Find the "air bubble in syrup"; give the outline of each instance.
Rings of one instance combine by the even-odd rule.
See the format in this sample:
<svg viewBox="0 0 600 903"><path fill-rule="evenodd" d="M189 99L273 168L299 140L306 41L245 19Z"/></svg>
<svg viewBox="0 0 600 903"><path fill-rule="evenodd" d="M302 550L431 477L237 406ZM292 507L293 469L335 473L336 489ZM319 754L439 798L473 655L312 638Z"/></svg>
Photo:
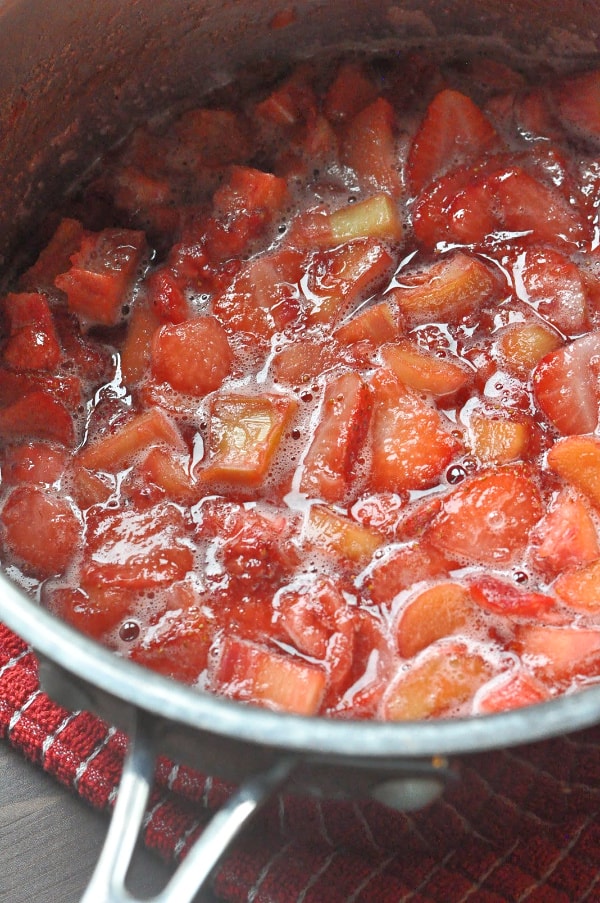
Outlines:
<svg viewBox="0 0 600 903"><path fill-rule="evenodd" d="M122 641L127 642L131 642L139 637L140 630L139 623L129 620L122 624L119 630L119 636Z"/></svg>

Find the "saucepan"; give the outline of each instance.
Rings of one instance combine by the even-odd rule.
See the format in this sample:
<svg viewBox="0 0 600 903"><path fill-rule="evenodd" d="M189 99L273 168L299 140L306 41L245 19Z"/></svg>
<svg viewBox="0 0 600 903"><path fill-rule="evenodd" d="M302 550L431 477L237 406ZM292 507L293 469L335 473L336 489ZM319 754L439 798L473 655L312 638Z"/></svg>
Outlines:
<svg viewBox="0 0 600 903"><path fill-rule="evenodd" d="M265 67L334 47L359 48L366 44L426 46L436 42L480 42L524 55L548 55L588 63L600 56L597 30L600 2L525 0L515 3L422 0L295 0L292 8L269 0L118 0L0 0L0 264L7 280L42 212L56 204L65 190L109 146L152 111L193 93L199 96L232 80L240 68L265 72ZM71 708L90 710L126 731L131 743L107 842L85 900L117 902L131 899L123 884L148 799L156 756L160 754L239 784L239 790L215 817L157 900L184 903L194 897L233 838L261 804L281 786L288 792L370 797L399 810L422 807L437 796L470 756L537 741L588 727L600 721L600 686L522 710L481 717L417 723L389 723L337 721L283 714L209 696L121 659L51 616L0 574L0 619L28 642L39 656L42 686L55 700ZM274 14L282 12L288 27L274 27Z"/></svg>

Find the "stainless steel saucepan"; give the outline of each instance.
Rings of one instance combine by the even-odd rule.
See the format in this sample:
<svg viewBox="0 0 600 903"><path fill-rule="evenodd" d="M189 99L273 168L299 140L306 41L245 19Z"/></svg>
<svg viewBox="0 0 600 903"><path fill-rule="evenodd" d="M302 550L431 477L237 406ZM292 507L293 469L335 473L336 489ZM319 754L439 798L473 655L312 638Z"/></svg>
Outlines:
<svg viewBox="0 0 600 903"><path fill-rule="evenodd" d="M116 138L155 109L192 94L200 96L234 78L237 70L255 62L264 67L335 46L414 44L482 42L527 55L549 55L586 63L599 59L600 2L456 0L452 2L385 0L294 0L294 20L285 28L272 28L273 15L286 5L269 0L0 0L0 263L8 276L25 237L29 242L39 216ZM53 698L70 708L89 709L125 730L132 740L106 846L85 899L89 903L131 901L123 881L141 824L158 753L238 783L240 789L210 824L156 901L178 903L191 901L234 836L266 798L283 784L292 792L370 796L401 810L423 806L443 790L446 781L470 755L531 742L580 729L600 721L600 687L521 711L463 720L400 724L340 721L284 715L208 696L117 657L43 611L0 574L0 619L32 645L39 657L42 685Z"/></svg>

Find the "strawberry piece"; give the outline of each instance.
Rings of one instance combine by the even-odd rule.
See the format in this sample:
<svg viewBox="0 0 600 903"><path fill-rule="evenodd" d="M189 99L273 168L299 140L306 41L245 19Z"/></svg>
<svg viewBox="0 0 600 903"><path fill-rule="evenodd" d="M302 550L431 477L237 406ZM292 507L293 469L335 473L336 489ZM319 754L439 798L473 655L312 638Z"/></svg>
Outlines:
<svg viewBox="0 0 600 903"><path fill-rule="evenodd" d="M145 251L145 237L143 232L124 229L106 229L98 233L86 233L77 252L71 256L71 267L64 273L56 276L55 286L65 292L70 310L85 322L109 326L118 323L123 315L123 307L129 300L128 296Z"/></svg>
<svg viewBox="0 0 600 903"><path fill-rule="evenodd" d="M234 507L226 525L218 524L217 531L221 539L216 557L226 570L230 584L234 583L241 592L255 593L263 587L268 591L288 580L299 559L293 540L290 521L279 514L261 513ZM261 620L254 618L250 623L255 633Z"/></svg>
<svg viewBox="0 0 600 903"><path fill-rule="evenodd" d="M170 678L190 684L194 683L207 667L210 647L215 634L215 624L210 615L201 605L202 599L197 591L187 582L181 581L161 591L160 601L165 606L165 610L142 639L131 648L129 656L132 660Z"/></svg>
<svg viewBox="0 0 600 903"><path fill-rule="evenodd" d="M80 465L89 469L117 472L125 461L129 461L141 452L157 444L165 444L181 452L187 451L178 429L166 414L160 408L151 408L118 425L116 431L108 433L91 444L85 446L78 454L78 460Z"/></svg>
<svg viewBox="0 0 600 903"><path fill-rule="evenodd" d="M497 233L516 233L522 240L570 246L577 245L586 239L587 231L580 213L554 185L547 184L517 165L493 169L489 166L479 171L462 168L443 177L421 194L413 210L413 226L417 239L427 247L433 248L440 242L475 245L483 243Z"/></svg>
<svg viewBox="0 0 600 903"><path fill-rule="evenodd" d="M438 640L456 633L467 627L472 623L475 611L469 590L460 584L447 582L437 584L422 592L410 601L402 611L397 626L397 645L400 655L404 658L410 658Z"/></svg>
<svg viewBox="0 0 600 903"><path fill-rule="evenodd" d="M580 497L565 489L559 495L555 503L541 521L535 532L533 554L535 564L547 574L555 576L572 567L586 564L600 557L600 548L594 522L586 505Z"/></svg>
<svg viewBox="0 0 600 903"><path fill-rule="evenodd" d="M405 386L440 397L453 394L467 386L472 381L472 371L457 361L441 358L422 350L417 344L409 340L403 340L394 345L387 345L380 351L383 364L392 371Z"/></svg>
<svg viewBox="0 0 600 903"><path fill-rule="evenodd" d="M571 205L559 190L542 182L517 165L500 170L488 176L486 187L498 212L497 228L502 228L508 232L523 233L535 240L555 245L559 243L576 244L586 239L586 230L582 219L577 209Z"/></svg>
<svg viewBox="0 0 600 903"><path fill-rule="evenodd" d="M549 92L542 88L531 88L494 96L487 101L485 111L492 121L510 138L522 136L531 139L545 138L554 141L564 140L564 133L553 110Z"/></svg>
<svg viewBox="0 0 600 903"><path fill-rule="evenodd" d="M5 305L10 327L10 335L4 350L4 360L7 366L13 369L54 370L61 358L61 350L50 309L44 295L37 293L11 293L6 296Z"/></svg>
<svg viewBox="0 0 600 903"><path fill-rule="evenodd" d="M79 248L84 236L84 230L82 224L77 220L69 218L64 218L60 222L48 244L43 248L34 264L21 277L19 281L19 287L28 290L43 290L53 287L56 276L65 272L70 268L71 257Z"/></svg>
<svg viewBox="0 0 600 903"><path fill-rule="evenodd" d="M429 648L409 666L401 668L385 693L382 705L382 714L385 719L394 721L417 720L454 714L475 695L476 691L493 676L491 666L481 655L472 652L463 644L446 642Z"/></svg>
<svg viewBox="0 0 600 903"><path fill-rule="evenodd" d="M461 167L443 176L422 192L414 204L412 213L413 229L417 240L427 248L435 248L438 243L450 241L465 244L476 244L495 231L497 220L490 191L487 185L478 178L474 172L467 167Z"/></svg>
<svg viewBox="0 0 600 903"><path fill-rule="evenodd" d="M286 637L299 651L323 663L328 675L328 696L334 703L347 684L353 662L355 625L353 611L346 603L340 587L330 579L318 578L313 582L299 588L285 589L278 595L277 622Z"/></svg>
<svg viewBox="0 0 600 903"><path fill-rule="evenodd" d="M402 519L402 515L407 501L407 494L386 492L365 495L352 505L351 512L352 517L360 524L377 530L391 539L396 538L396 529Z"/></svg>
<svg viewBox="0 0 600 903"><path fill-rule="evenodd" d="M560 599L576 611L589 615L597 615L600 610L600 562L597 558L584 566L564 571L555 582L553 588Z"/></svg>
<svg viewBox="0 0 600 903"><path fill-rule="evenodd" d="M600 630L582 628L567 626L541 626L524 626L519 629L515 645L517 650L528 667L543 678L553 681L565 681L597 674L600 661Z"/></svg>
<svg viewBox="0 0 600 903"><path fill-rule="evenodd" d="M591 436L571 436L556 442L547 454L547 462L549 469L556 473L568 483L581 492L596 508L600 509L600 440Z"/></svg>
<svg viewBox="0 0 600 903"><path fill-rule="evenodd" d="M371 380L374 393L371 436L372 440L371 465L369 484L374 491L402 491L412 489L424 489L434 485L460 449L460 445L446 425L442 415L418 394L403 385L392 372L385 368L380 368Z"/></svg>
<svg viewBox="0 0 600 903"><path fill-rule="evenodd" d="M600 354L600 332L595 331L559 348L545 356L536 367L533 376L533 388L537 405L561 434L568 435L592 433L598 424L598 378L593 366Z"/></svg>
<svg viewBox="0 0 600 903"><path fill-rule="evenodd" d="M87 592L80 588L64 587L55 587L50 590L45 599L45 603L52 613L82 632L96 639L101 639L127 617L135 600L121 589L111 589L95 588Z"/></svg>
<svg viewBox="0 0 600 903"><path fill-rule="evenodd" d="M558 83L553 90L553 96L562 124L575 136L597 145L600 140L600 70L593 70L569 77Z"/></svg>
<svg viewBox="0 0 600 903"><path fill-rule="evenodd" d="M312 307L308 312L308 320L310 324L329 323L337 321L340 317L353 309L367 294L372 295L390 273L393 263L393 258L383 243L377 239L367 238L354 240L329 251L317 252L308 268L305 291Z"/></svg>
<svg viewBox="0 0 600 903"><path fill-rule="evenodd" d="M297 405L293 398L281 395L245 395L231 393L214 396L210 411L209 463L197 472L196 477L204 483L211 481L231 483L248 487L258 487L267 475L285 432L295 414Z"/></svg>
<svg viewBox="0 0 600 903"><path fill-rule="evenodd" d="M540 681L523 669L512 672L507 678L492 681L478 693L476 703L477 713L486 714L507 711L547 701L551 698L550 690Z"/></svg>
<svg viewBox="0 0 600 903"><path fill-rule="evenodd" d="M227 636L223 641L216 665L211 667L212 685L216 691L232 698L248 701L274 709L304 715L313 715L319 711L325 694L327 679L324 669L301 659L283 655L256 643Z"/></svg>
<svg viewBox="0 0 600 903"><path fill-rule="evenodd" d="M5 451L2 467L2 482L12 486L21 483L41 483L50 486L61 478L67 466L69 458L67 450L63 447L43 442L28 442L27 444L8 447Z"/></svg>
<svg viewBox="0 0 600 903"><path fill-rule="evenodd" d="M114 364L112 350L110 350L98 340L83 334L78 319L64 308L58 307L53 310L53 319L63 352L63 369L72 369L78 377L59 377L63 384L69 379L85 380L88 384L88 389L99 386L104 382L109 382L114 376Z"/></svg>
<svg viewBox="0 0 600 903"><path fill-rule="evenodd" d="M490 575L481 575L469 580L469 586L473 600L483 609L492 613L509 617L537 618L554 608L555 600L550 596L537 592L528 591Z"/></svg>
<svg viewBox="0 0 600 903"><path fill-rule="evenodd" d="M19 401L29 393L43 391L65 405L68 409L76 409L81 402L82 396L82 388L81 381L78 376L53 376L42 371L11 371L0 368L0 405L7 406Z"/></svg>
<svg viewBox="0 0 600 903"><path fill-rule="evenodd" d="M75 430L72 417L64 403L46 391L34 389L8 406L0 409L0 435L5 439L43 439L54 440L66 446L71 446L75 438Z"/></svg>
<svg viewBox="0 0 600 903"><path fill-rule="evenodd" d="M230 374L233 363L233 356L224 328L214 316L201 316L182 323L164 326L154 334L151 345L151 366L153 374L159 380L166 382L179 392L195 396L203 396L218 389L226 377Z"/></svg>
<svg viewBox="0 0 600 903"><path fill-rule="evenodd" d="M458 91L447 88L438 93L431 102L413 140L408 154L407 167L408 176L413 194L417 194L439 176L459 165L469 164L496 147L499 142L496 132L486 117L471 99Z"/></svg>
<svg viewBox="0 0 600 903"><path fill-rule="evenodd" d="M346 495L353 479L353 467L368 429L370 412L370 393L367 385L357 373L350 372L334 378L327 384L321 408L321 415L308 450L302 462L300 485L300 492L332 502L340 502Z"/></svg>
<svg viewBox="0 0 600 903"><path fill-rule="evenodd" d="M417 583L442 577L447 577L453 565L451 561L426 541L413 541L391 548L383 559L379 559L366 571L361 583L363 589L377 606L390 604L396 595Z"/></svg>
<svg viewBox="0 0 600 903"><path fill-rule="evenodd" d="M242 166L233 166L228 181L218 188L213 197L213 215L207 223L205 237L206 248L211 258L218 260L241 255L246 249L250 241L262 233L274 220L288 200L287 184L285 180L269 173Z"/></svg>
<svg viewBox="0 0 600 903"><path fill-rule="evenodd" d="M26 572L42 579L64 573L81 544L83 527L79 517L72 505L66 499L60 498L40 487L24 484L13 490L4 505L0 518L4 532L3 542L5 551L14 558Z"/></svg>
<svg viewBox="0 0 600 903"><path fill-rule="evenodd" d="M147 301L158 319L163 322L179 323L189 318L190 312L189 305L182 286L182 280L169 268L163 267L150 274L145 281Z"/></svg>
<svg viewBox="0 0 600 903"><path fill-rule="evenodd" d="M528 544L531 531L535 527L543 512L539 489L527 470L514 466L507 466L493 471L484 471L466 479L449 493L443 501L441 511L434 519L427 533L428 539L441 551L457 559L488 565L506 565L522 556Z"/></svg>
<svg viewBox="0 0 600 903"><path fill-rule="evenodd" d="M550 323L566 335L577 334L586 330L589 325L587 296L581 272L577 266L563 254L551 248L528 250L520 255L514 268L514 277L518 296L533 307Z"/></svg>
<svg viewBox="0 0 600 903"><path fill-rule="evenodd" d="M138 510L134 507L112 510L100 510L90 509L87 516L86 544L81 575L82 586L85 590L95 587L122 588L126 590L143 590L170 584L183 578L193 567L194 553L186 534L186 523L179 508L169 503Z"/></svg>
<svg viewBox="0 0 600 903"><path fill-rule="evenodd" d="M344 121L355 116L363 109L374 101L377 96L377 90L373 82L365 72L364 67L352 60L341 64L327 91L324 102L324 111L326 116L334 122Z"/></svg>
<svg viewBox="0 0 600 903"><path fill-rule="evenodd" d="M456 323L483 307L497 292L497 282L488 268L477 258L458 251L423 271L403 277L402 287L393 288L385 297L392 298L412 326L432 321L449 321Z"/></svg>
<svg viewBox="0 0 600 903"><path fill-rule="evenodd" d="M234 332L239 330L267 338L282 330L298 317L300 309L298 284L304 272L304 254L294 249L283 249L253 259L245 264L227 289L213 300L213 311L228 330Z"/></svg>
<svg viewBox="0 0 600 903"><path fill-rule="evenodd" d="M365 190L383 191L395 197L401 193L400 164L396 147L395 128L395 112L389 101L379 97L361 111L347 123L341 149L343 162L355 171L360 187Z"/></svg>

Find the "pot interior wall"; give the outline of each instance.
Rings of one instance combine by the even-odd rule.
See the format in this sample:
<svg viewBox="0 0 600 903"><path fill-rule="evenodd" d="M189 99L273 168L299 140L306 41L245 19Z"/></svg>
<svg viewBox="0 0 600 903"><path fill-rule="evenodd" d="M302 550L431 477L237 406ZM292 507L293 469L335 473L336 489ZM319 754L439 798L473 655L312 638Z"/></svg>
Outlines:
<svg viewBox="0 0 600 903"><path fill-rule="evenodd" d="M14 0L0 3L0 216L0 264L6 264L43 209L54 203L74 176L85 170L105 147L152 111L186 95L199 97L232 79L239 68L260 62L260 72L268 71L274 58L283 60L294 54L310 54L332 44L407 41L425 45L443 36L470 34L489 40L505 40L525 54L538 53L541 46L550 54L593 55L599 38L590 28L598 2L490 2L377 2L373 0L306 0L293 5L295 19L287 28L273 28L273 15L286 5L266 0L210 0L191 2L133 0L129 2L80 0Z"/></svg>

